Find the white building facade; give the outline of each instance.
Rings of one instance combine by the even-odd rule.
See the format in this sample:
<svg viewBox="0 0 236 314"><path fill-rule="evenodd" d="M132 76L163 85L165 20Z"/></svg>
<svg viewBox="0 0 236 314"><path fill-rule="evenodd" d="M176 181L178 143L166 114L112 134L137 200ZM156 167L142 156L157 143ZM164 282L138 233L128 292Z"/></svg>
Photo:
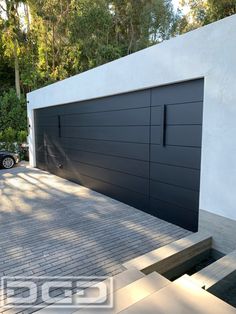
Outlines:
<svg viewBox="0 0 236 314"><path fill-rule="evenodd" d="M213 235L215 248L222 252L227 253L236 248L236 238L235 234L236 220L236 39L236 16L232 16L225 19L172 39L96 68L32 92L27 95L28 105L30 163L31 167L36 167L35 128L34 114L36 109L61 105L115 95L202 78L204 83L202 135L201 168L199 210L199 230L207 231Z"/></svg>

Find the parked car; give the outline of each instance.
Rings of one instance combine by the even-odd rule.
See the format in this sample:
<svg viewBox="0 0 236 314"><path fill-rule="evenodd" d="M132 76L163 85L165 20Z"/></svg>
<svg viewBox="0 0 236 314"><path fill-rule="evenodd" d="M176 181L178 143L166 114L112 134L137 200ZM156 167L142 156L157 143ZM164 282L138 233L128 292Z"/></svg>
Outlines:
<svg viewBox="0 0 236 314"><path fill-rule="evenodd" d="M6 151L0 151L0 167L5 169L9 169L13 167L13 166L19 162L19 155L15 153L13 153Z"/></svg>

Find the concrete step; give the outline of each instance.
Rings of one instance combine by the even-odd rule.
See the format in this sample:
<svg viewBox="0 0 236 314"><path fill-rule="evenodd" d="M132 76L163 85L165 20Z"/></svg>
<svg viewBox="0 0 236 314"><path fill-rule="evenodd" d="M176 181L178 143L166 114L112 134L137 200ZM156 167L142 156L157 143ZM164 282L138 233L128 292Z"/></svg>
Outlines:
<svg viewBox="0 0 236 314"><path fill-rule="evenodd" d="M195 233L176 241L136 258L129 261L122 265L127 268L135 268L147 274L155 271L161 274L165 274L169 272L173 269L179 266L184 265L185 262L190 265L191 260L194 260L193 264L197 263L196 262L196 257L206 253L211 249L212 241L211 236L201 233Z"/></svg>
<svg viewBox="0 0 236 314"><path fill-rule="evenodd" d="M170 284L170 281L165 278L157 273L154 272L116 291L113 296L114 305L112 309L97 309L99 308L93 310L89 309L85 309L77 311L76 314L114 314L119 313L126 308L145 298L155 292L161 289Z"/></svg>
<svg viewBox="0 0 236 314"><path fill-rule="evenodd" d="M236 250L223 257L191 276L199 286L213 293L224 289L228 285L230 285L233 279L235 283L236 275Z"/></svg>
<svg viewBox="0 0 236 314"><path fill-rule="evenodd" d="M130 269L124 271L118 274L113 277L113 290L114 292L128 285L133 282L137 281L137 280L146 277L143 273L138 270L134 268L130 268ZM55 313L62 314L70 314L75 312L78 310L75 308L59 308L61 307L54 308L55 304L52 306L48 306L38 311L37 312L37 313L42 314L57 314ZM87 289L86 290L86 296L94 297L94 290L89 288ZM104 280L106 281L102 282L109 286L109 280ZM64 300L66 299L62 299L62 301L58 302L58 306Z"/></svg>
<svg viewBox="0 0 236 314"><path fill-rule="evenodd" d="M170 284L162 289L154 293L140 301L120 312L120 314L190 314L214 314L218 313L231 314L236 314L236 309L206 291L202 289L192 281L190 276L185 275Z"/></svg>

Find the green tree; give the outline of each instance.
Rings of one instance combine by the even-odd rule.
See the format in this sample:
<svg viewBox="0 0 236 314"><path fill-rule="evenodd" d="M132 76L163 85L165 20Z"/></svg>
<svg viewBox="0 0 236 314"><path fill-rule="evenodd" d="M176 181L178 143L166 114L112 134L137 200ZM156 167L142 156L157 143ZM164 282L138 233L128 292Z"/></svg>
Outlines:
<svg viewBox="0 0 236 314"><path fill-rule="evenodd" d="M181 7L188 6L190 9L189 13L182 17L182 19L179 24L180 32L184 32L203 26L221 19L236 13L236 1L234 0L181 0Z"/></svg>
<svg viewBox="0 0 236 314"><path fill-rule="evenodd" d="M112 9L114 12L115 30L116 36L122 45L123 44L126 50L126 53L131 53L149 46L154 43L157 43L168 38L174 34L174 26L178 16L174 14L173 8L171 0L160 1L158 0L112 0Z"/></svg>
<svg viewBox="0 0 236 314"><path fill-rule="evenodd" d="M5 56L3 44L1 36L0 37L0 94L1 94L6 90L10 88L14 87L14 69L10 64L10 60ZM3 31L3 21L0 17L0 33L4 32Z"/></svg>
<svg viewBox="0 0 236 314"><path fill-rule="evenodd" d="M112 14L109 8L109 2L105 0L100 0L92 2L87 0L82 1L77 1L75 9L73 13L70 28L70 41L75 48L79 50L79 62L77 66L78 73L120 57L122 55L121 50L115 42L114 43Z"/></svg>
<svg viewBox="0 0 236 314"><path fill-rule="evenodd" d="M5 14L4 24L4 28L2 34L2 40L4 44L5 48L5 55L13 59L14 63L15 75L15 87L17 96L19 99L21 94L20 83L20 79L19 56L19 48L20 50L19 44L21 33L19 14L18 10L19 6L22 1L16 0L1 0L0 5L1 13Z"/></svg>
<svg viewBox="0 0 236 314"><path fill-rule="evenodd" d="M37 43L37 53L36 70L38 73L41 85L45 85L53 82L57 80L63 79L73 74L73 63L77 63L76 57L79 60L79 55L69 41L69 37L70 29L69 30L71 15L74 9L74 1L68 0L69 1L61 0L54 0L46 1L41 0L37 1L29 1L32 18L31 26L34 30L35 40Z"/></svg>
<svg viewBox="0 0 236 314"><path fill-rule="evenodd" d="M32 18L27 18L28 14L25 14L27 23L26 43L22 49L27 57L27 62L23 61L21 65L21 81L25 91L57 81L113 60L144 48L168 38L174 33L175 25L177 18L173 11L171 0L99 0L95 1L89 0L41 0L37 1L27 0L27 10Z"/></svg>
<svg viewBox="0 0 236 314"><path fill-rule="evenodd" d="M71 33L70 40L75 48L76 44L80 50L80 55L79 70L83 71L126 55L132 53L168 38L174 34L176 22L179 17L174 13L171 0L115 0L111 1L105 0L92 1L88 0L76 1L76 9L72 16L70 29Z"/></svg>

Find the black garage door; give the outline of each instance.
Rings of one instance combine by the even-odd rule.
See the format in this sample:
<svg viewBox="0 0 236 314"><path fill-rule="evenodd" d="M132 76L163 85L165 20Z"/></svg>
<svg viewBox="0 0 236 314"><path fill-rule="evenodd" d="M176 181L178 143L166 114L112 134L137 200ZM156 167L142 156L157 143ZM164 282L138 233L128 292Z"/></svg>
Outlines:
<svg viewBox="0 0 236 314"><path fill-rule="evenodd" d="M203 79L186 82L124 94L35 110L36 146L36 157L37 167L76 182L173 223L193 231L197 231L198 221L201 142L203 91Z"/></svg>

